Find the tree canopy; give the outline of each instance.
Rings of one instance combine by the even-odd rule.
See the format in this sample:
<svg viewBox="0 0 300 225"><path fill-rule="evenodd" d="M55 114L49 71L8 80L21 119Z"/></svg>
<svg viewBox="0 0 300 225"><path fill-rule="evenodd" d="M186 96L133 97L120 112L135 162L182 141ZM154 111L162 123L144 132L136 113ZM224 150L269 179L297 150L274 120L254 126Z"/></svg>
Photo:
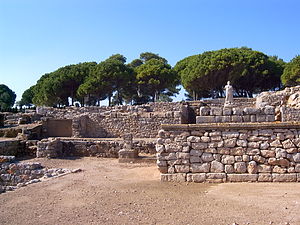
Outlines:
<svg viewBox="0 0 300 225"><path fill-rule="evenodd" d="M220 49L222 50L204 52L203 54L195 55L185 58L175 65L175 69L180 75L182 84L188 92L199 97L220 97L224 96L223 87L229 79L233 85L237 96L252 96L252 94L261 91L280 87L280 76L283 70L282 62L274 57L272 58L258 51L254 51L250 48L242 47L243 48Z"/></svg>
<svg viewBox="0 0 300 225"><path fill-rule="evenodd" d="M0 109L1 111L5 111L9 110L13 106L15 102L16 96L15 92L14 92L7 86L3 84L0 84Z"/></svg>
<svg viewBox="0 0 300 225"><path fill-rule="evenodd" d="M286 66L283 73L283 74L281 78L282 82L285 86L292 86L299 85L300 83L300 55L294 57Z"/></svg>

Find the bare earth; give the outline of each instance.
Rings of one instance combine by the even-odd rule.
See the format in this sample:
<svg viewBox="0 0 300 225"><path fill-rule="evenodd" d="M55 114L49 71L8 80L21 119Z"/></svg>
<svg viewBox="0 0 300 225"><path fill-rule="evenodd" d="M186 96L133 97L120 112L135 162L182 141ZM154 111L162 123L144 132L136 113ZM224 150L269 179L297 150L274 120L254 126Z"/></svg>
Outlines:
<svg viewBox="0 0 300 225"><path fill-rule="evenodd" d="M94 224L234 224L300 224L300 183L240 183L212 184L160 183L159 174L154 164L119 164L117 159L85 158L78 159L41 159L29 160L42 162L46 167L75 168L82 168L83 172L72 174L27 186L12 192L5 193L0 195L0 224L6 224Z"/></svg>

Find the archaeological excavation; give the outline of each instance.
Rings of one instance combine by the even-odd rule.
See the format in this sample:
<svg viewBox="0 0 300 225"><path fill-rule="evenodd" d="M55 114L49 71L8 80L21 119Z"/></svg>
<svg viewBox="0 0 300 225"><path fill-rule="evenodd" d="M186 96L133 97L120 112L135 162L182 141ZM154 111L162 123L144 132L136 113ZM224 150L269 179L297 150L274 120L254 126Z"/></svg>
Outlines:
<svg viewBox="0 0 300 225"><path fill-rule="evenodd" d="M51 108L38 108L35 112L31 111L17 114L1 114L2 123L0 144L1 180L0 191L10 190L63 174L78 172L61 168L55 169L47 169L38 163L23 164L19 159L30 158L98 157L103 158L118 158L120 163L132 163L145 160L156 161L158 169L161 174L161 181L218 183L223 182L300 182L300 122L299 95L300 87L294 87L276 92L263 92L255 98L246 98L222 99L205 100L192 102L158 103L150 103L146 105L131 106L67 108L63 109Z"/></svg>

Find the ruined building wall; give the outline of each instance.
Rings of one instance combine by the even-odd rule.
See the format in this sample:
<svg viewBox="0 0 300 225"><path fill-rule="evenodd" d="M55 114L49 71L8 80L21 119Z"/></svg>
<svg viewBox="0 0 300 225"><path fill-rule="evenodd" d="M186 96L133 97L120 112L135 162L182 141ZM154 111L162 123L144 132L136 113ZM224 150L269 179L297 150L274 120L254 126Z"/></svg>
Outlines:
<svg viewBox="0 0 300 225"><path fill-rule="evenodd" d="M44 113L44 118L67 119L72 119L72 136L77 137L122 137L123 134L132 133L135 138L151 138L156 137L161 124L181 124L187 122L187 112L186 105L180 102L176 102L174 103L151 103L146 105L136 106L97 107L87 107L77 108L73 107L64 109L60 109L48 108L40 109L40 113ZM48 129L44 126L44 130Z"/></svg>
<svg viewBox="0 0 300 225"><path fill-rule="evenodd" d="M243 124L219 124L174 125L163 125L163 130L159 130L159 136L156 147L157 155L157 164L160 171L162 181L216 182L291 182L300 181L300 124L288 123L266 123L262 124L252 123Z"/></svg>

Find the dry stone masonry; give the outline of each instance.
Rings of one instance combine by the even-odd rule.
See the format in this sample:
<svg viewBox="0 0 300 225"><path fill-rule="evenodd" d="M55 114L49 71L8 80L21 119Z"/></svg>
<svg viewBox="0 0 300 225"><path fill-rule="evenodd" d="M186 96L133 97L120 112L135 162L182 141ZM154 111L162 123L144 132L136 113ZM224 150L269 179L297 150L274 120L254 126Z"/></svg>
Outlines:
<svg viewBox="0 0 300 225"><path fill-rule="evenodd" d="M161 181L213 182L300 182L300 124L289 123L281 124L272 123L252 124L231 124L215 125L204 124L194 125L163 125L163 130L159 130L159 136L156 147L157 155L157 165L161 173Z"/></svg>

